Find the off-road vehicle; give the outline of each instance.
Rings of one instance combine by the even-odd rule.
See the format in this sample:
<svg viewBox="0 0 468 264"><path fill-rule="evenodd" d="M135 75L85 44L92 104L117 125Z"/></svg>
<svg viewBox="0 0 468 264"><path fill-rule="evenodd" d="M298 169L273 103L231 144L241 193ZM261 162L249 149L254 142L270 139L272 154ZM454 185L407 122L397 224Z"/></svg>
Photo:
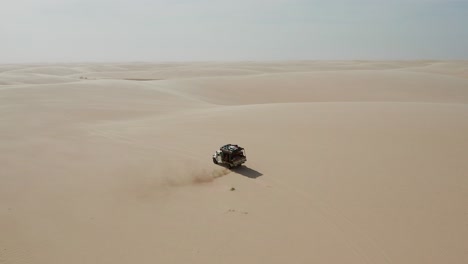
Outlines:
<svg viewBox="0 0 468 264"><path fill-rule="evenodd" d="M230 168L236 167L241 165L247 161L244 148L234 144L227 144L223 146L218 150L217 150L213 156L213 161L215 164L224 165Z"/></svg>

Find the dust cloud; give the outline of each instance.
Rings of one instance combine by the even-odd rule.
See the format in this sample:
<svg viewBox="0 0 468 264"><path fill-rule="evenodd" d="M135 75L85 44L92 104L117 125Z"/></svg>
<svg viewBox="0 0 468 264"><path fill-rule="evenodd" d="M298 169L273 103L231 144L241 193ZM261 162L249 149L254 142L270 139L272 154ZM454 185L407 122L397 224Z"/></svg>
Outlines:
<svg viewBox="0 0 468 264"><path fill-rule="evenodd" d="M212 182L216 179L227 175L232 171L223 167L217 166L205 165L200 163L186 161L188 162L174 163L154 164L126 165L116 173L122 180L120 183L124 189L129 190L135 195L139 197L145 197L152 196L170 189L185 186L205 184Z"/></svg>

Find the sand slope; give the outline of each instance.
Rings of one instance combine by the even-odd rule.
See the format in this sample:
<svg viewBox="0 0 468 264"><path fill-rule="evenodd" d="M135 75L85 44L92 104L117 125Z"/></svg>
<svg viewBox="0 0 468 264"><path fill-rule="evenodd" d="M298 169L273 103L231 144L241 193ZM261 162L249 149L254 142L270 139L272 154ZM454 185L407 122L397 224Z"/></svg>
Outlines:
<svg viewBox="0 0 468 264"><path fill-rule="evenodd" d="M468 63L447 61L385 62L348 61L344 62L220 63L17 65L0 65L0 263L344 263L468 263L468 257L468 112ZM233 171L212 164L210 155L224 143L239 143L247 149L248 161L244 167Z"/></svg>

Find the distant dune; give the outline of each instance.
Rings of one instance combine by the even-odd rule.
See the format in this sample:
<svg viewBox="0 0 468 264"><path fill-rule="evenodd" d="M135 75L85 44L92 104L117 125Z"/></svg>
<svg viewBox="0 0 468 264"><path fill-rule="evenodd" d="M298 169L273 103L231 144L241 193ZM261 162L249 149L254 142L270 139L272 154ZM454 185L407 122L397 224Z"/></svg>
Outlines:
<svg viewBox="0 0 468 264"><path fill-rule="evenodd" d="M292 61L264 63L217 63L12 65L0 65L0 264L104 263L386 263L468 263L468 61ZM244 167L231 170L213 164L210 157L216 149L227 142L245 146L248 161Z"/></svg>

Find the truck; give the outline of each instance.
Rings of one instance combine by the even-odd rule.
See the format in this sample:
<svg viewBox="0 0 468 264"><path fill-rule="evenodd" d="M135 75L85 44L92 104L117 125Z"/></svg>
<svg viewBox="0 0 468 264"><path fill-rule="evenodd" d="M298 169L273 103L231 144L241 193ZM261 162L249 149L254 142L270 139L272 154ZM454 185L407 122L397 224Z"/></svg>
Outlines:
<svg viewBox="0 0 468 264"><path fill-rule="evenodd" d="M227 144L222 146L221 146L219 150L218 151L217 149L212 158L214 164L223 165L229 168L232 168L240 166L247 161L245 152L244 148L240 147L239 145L233 144Z"/></svg>

